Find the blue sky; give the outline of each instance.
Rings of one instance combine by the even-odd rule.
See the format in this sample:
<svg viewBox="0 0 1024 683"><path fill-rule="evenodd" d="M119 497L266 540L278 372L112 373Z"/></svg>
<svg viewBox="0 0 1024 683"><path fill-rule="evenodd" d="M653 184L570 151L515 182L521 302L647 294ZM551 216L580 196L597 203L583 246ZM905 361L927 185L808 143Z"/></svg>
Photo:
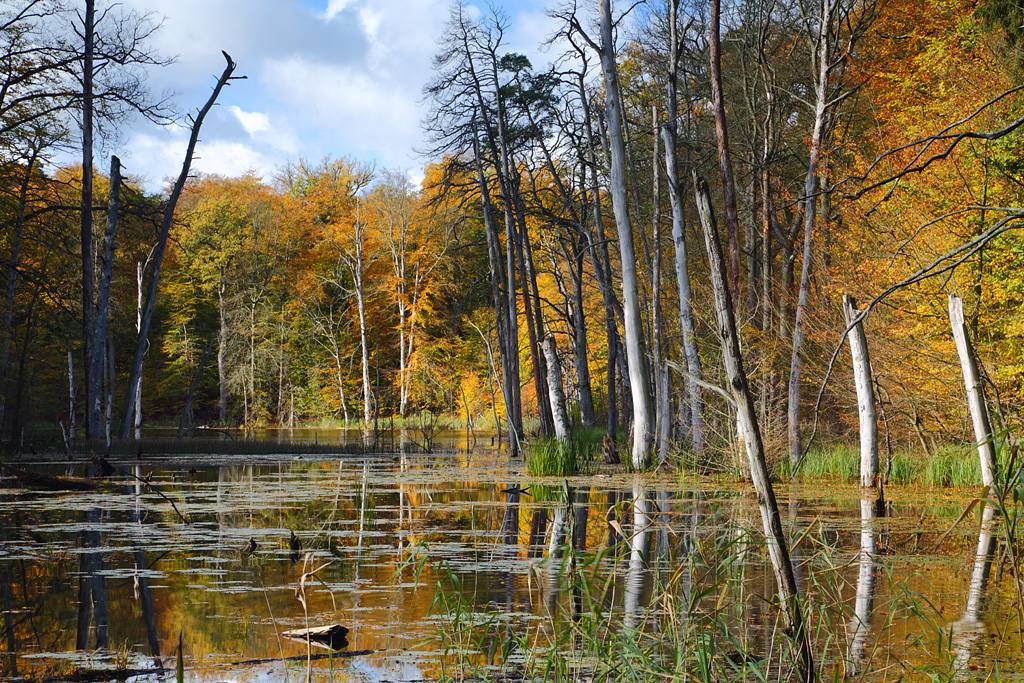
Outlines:
<svg viewBox="0 0 1024 683"><path fill-rule="evenodd" d="M421 144L422 88L431 76L431 58L449 12L450 0L126 0L124 5L152 13L163 24L151 43L164 57L177 56L176 64L151 70L147 84L155 93L171 89L177 109L195 111L205 100L224 65L221 49L230 53L247 80L235 82L220 95L219 104L204 125L194 170L235 176L252 169L268 180L285 161L345 156L376 163L378 167L405 171L416 182L426 161L413 153ZM118 153L128 174L140 179L148 190L157 191L180 169L188 132L184 127L160 127L136 120L123 136L97 154L96 168L105 168L110 153ZM537 51L554 26L545 13L546 0L520 0L499 3L511 21L507 48L530 55L540 65L550 57ZM470 2L486 11L486 2Z"/></svg>

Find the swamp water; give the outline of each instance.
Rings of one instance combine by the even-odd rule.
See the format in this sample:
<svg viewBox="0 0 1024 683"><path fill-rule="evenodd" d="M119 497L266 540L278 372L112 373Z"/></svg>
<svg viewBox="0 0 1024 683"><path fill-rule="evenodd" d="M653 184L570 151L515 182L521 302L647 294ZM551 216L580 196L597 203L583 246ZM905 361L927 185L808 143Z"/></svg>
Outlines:
<svg viewBox="0 0 1024 683"><path fill-rule="evenodd" d="M474 450L431 454L207 456L128 458L114 464L152 482L161 495L130 479L120 490L77 492L0 488L0 631L4 676L57 674L77 667L145 669L154 666L154 649L167 673L147 680L173 680L180 636L186 681L302 681L306 675L307 645L280 637L285 630L339 623L348 628L348 647L324 659L326 649L311 647L313 679L345 681L415 681L462 674L516 679L525 670L563 680L579 675L620 680L786 680L791 666L772 602L774 579L766 558L755 497L745 485L656 474L636 477L610 469L568 480L574 506L566 507L564 479L529 479L522 464L495 452ZM1016 586L1001 553L1000 527L971 514L944 537L970 499L965 495L894 489L886 515L879 518L854 486L778 485L777 491L793 552L822 678L845 675L870 680L969 680L1024 671ZM35 470L67 475L66 461L34 465ZM107 654L94 648L106 629ZM87 653L75 652L78 639L87 637ZM530 492L502 491L518 483Z"/></svg>

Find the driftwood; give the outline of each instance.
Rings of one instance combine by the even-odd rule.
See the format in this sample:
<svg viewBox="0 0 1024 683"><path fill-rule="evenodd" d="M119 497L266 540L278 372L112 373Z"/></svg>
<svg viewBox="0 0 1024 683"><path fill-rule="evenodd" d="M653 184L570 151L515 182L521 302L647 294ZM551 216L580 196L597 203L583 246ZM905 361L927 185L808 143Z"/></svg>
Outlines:
<svg viewBox="0 0 1024 683"><path fill-rule="evenodd" d="M331 624L331 625L285 631L279 634L285 638L313 645L334 651L342 649L348 646L347 635L349 629L339 624Z"/></svg>

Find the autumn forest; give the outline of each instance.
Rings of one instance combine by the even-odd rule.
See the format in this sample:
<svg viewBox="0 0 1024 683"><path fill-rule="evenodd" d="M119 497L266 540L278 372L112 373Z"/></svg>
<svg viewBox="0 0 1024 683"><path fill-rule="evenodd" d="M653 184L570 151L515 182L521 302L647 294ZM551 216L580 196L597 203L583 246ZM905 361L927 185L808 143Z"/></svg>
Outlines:
<svg viewBox="0 0 1024 683"><path fill-rule="evenodd" d="M663 0L629 3L552 2L549 11L561 28L547 40L549 63L535 63L506 47L507 15L453 3L423 95L428 105L422 182L350 155L295 159L271 174L224 177L193 172L190 158L202 151L201 125L223 88L244 88L245 65L227 61L207 103L171 101L146 89L145 73L164 65L146 42L157 23L105 3L19 0L0 9L0 257L3 263L0 339L0 426L4 443L25 443L35 437L126 438L137 425L225 428L360 424L444 417L457 427L493 431L508 439L555 433L558 420L548 376L560 377L572 425L608 431L637 466L684 452L698 463L715 463L737 429L712 285L714 246L724 254L728 298L758 420L773 461L797 460L811 439L856 441L859 409L847 337L850 310L863 321L881 437L887 444L928 450L940 443L973 441L961 367L950 329L948 295L959 295L993 414L1008 425L1019 420L1024 402L1024 245L1019 230L1024 179L1021 6L1007 0L716 0L709 6ZM150 193L117 169L117 144L94 150L95 136L110 140L129 117L192 128L190 148L163 193Z"/></svg>

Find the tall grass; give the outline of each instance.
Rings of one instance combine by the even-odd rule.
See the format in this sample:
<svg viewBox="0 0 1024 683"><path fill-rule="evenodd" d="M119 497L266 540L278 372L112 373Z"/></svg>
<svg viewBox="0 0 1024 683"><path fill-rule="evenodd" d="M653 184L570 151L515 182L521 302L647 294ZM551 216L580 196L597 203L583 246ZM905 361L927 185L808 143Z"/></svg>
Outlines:
<svg viewBox="0 0 1024 683"><path fill-rule="evenodd" d="M545 438L532 441L528 447L527 469L532 476L571 476L590 472L593 468L593 461L596 444L584 434L573 433L567 439Z"/></svg>
<svg viewBox="0 0 1024 683"><path fill-rule="evenodd" d="M948 444L939 447L934 453L923 453L917 450L899 450L892 454L888 480L890 485L905 485L924 484L931 487L971 488L982 485L979 457L975 446L971 444L958 445ZM776 477L783 480L792 478L798 481L855 483L859 476L860 453L856 446L845 444L834 444L808 451L794 478L792 466L788 459L781 460L775 470ZM879 469L884 473L887 467L885 453L880 453ZM1001 449L999 467L1003 468L1008 465Z"/></svg>

